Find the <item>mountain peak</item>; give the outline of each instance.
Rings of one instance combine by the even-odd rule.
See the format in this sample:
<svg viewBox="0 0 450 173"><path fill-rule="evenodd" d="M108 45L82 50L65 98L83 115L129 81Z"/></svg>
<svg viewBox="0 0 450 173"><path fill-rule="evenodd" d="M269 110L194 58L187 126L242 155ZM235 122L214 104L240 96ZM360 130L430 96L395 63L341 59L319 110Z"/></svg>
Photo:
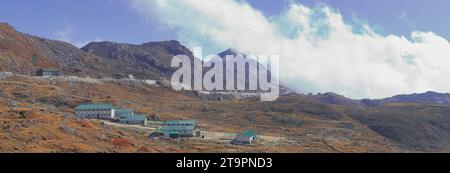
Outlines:
<svg viewBox="0 0 450 173"><path fill-rule="evenodd" d="M12 26L7 23L3 22L0 22L0 27L4 27L13 28Z"/></svg>
<svg viewBox="0 0 450 173"><path fill-rule="evenodd" d="M424 93L406 94L398 95L391 97L378 100L365 100L365 101L370 103L371 104L390 103L414 103L423 104L444 105L450 105L450 94L448 93L442 93L431 91L429 91Z"/></svg>
<svg viewBox="0 0 450 173"><path fill-rule="evenodd" d="M244 53L240 52L235 49L231 48L228 49L219 53L218 56L222 57L223 58L224 58L228 55L235 55L233 56L241 55L245 55Z"/></svg>
<svg viewBox="0 0 450 173"><path fill-rule="evenodd" d="M180 43L179 41L173 40L167 41L149 42L138 45L136 44L132 44L108 42L93 42L82 48L85 51L94 54L94 55L108 59L110 64L120 70L116 70L114 75L118 77L125 76L131 74L136 77L145 79L149 78L156 79L163 77L168 77L174 70L171 66L171 61L174 56L179 55L186 55L192 58L194 57L191 51Z"/></svg>
<svg viewBox="0 0 450 173"><path fill-rule="evenodd" d="M168 48L172 47L177 48L188 49L184 47L179 41L175 40L169 40L167 41L153 41L145 43L144 42L141 46L147 47L151 47L158 46Z"/></svg>
<svg viewBox="0 0 450 173"><path fill-rule="evenodd" d="M440 93L432 91L428 91L422 94L423 95L445 95L449 93Z"/></svg>
<svg viewBox="0 0 450 173"><path fill-rule="evenodd" d="M6 34L10 34L16 32L15 28L7 23L1 22L0 23L0 32L2 32Z"/></svg>

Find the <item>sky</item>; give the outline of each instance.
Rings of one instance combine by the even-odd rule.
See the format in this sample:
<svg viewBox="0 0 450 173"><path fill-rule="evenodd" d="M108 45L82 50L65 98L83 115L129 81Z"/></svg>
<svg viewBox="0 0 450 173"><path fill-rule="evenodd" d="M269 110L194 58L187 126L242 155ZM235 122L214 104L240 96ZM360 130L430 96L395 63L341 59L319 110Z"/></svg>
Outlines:
<svg viewBox="0 0 450 173"><path fill-rule="evenodd" d="M280 72L281 82L301 93L335 92L351 98L380 98L395 95L429 91L450 92L450 62L450 43L450 20L446 19L449 14L450 1L446 0L369 0L213 0L207 1L197 0L34 0L3 0L0 7L0 21L10 23L19 31L43 37L65 41L81 47L91 41L111 41L138 44L151 41L170 40L177 40L192 49L201 45L206 53L216 53L231 47L240 51L251 54L279 54L282 68Z"/></svg>
<svg viewBox="0 0 450 173"><path fill-rule="evenodd" d="M19 31L43 37L61 40L70 42L80 46L90 41L103 40L132 43L138 44L145 42L170 39L177 39L168 31L160 28L158 24L143 18L131 8L127 0L32 0L3 0L0 6L0 21L9 23L15 27Z"/></svg>
<svg viewBox="0 0 450 173"><path fill-rule="evenodd" d="M144 19L130 5L130 0L32 0L2 0L0 8L0 21L10 23L21 31L48 38L59 39L66 37L70 41L79 44L94 40L107 40L120 42L139 43L161 40L176 39L176 32L164 27L155 19ZM444 18L449 15L450 0L435 0L431 1L425 0L310 0L297 0L301 3L311 7L319 3L325 3L340 11L348 21L356 17L369 22L380 29L384 34L409 35L413 30L432 31L450 40L450 20L433 20ZM275 15L287 8L290 0L247 0L251 5L268 16Z"/></svg>

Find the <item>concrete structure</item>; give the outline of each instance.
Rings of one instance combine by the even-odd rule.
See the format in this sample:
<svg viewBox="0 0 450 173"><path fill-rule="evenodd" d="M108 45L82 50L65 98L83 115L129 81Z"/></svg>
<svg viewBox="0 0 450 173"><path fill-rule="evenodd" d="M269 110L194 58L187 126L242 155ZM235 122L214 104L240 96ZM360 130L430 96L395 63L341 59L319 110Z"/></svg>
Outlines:
<svg viewBox="0 0 450 173"><path fill-rule="evenodd" d="M121 118L130 117L128 116L133 116L134 114L134 110L128 109L116 109L115 112L116 117Z"/></svg>
<svg viewBox="0 0 450 173"><path fill-rule="evenodd" d="M137 115L132 115L124 117L120 117L119 119L119 123L126 124L144 125L145 125L149 124L148 123L147 115L143 114L135 114Z"/></svg>
<svg viewBox="0 0 450 173"><path fill-rule="evenodd" d="M137 125L138 124L143 125L147 125L148 123L148 115L144 114L135 114L134 110L128 109L116 109L115 114L117 119L119 123L126 124L133 124Z"/></svg>
<svg viewBox="0 0 450 173"><path fill-rule="evenodd" d="M176 120L172 121L166 121L163 126L162 129L162 131L165 137L175 138L182 137L192 137L194 136L197 129L197 125L195 121L196 120Z"/></svg>
<svg viewBox="0 0 450 173"><path fill-rule="evenodd" d="M49 77L53 77L60 76L62 75L61 71L57 69L39 69L36 73L37 76Z"/></svg>
<svg viewBox="0 0 450 173"><path fill-rule="evenodd" d="M75 108L75 114L80 117L82 118L93 119L97 119L108 120L121 123L124 124L134 124L147 125L148 123L148 115L144 114L135 114L134 110L128 109L117 109L112 106L113 105L107 104L82 104Z"/></svg>
<svg viewBox="0 0 450 173"><path fill-rule="evenodd" d="M96 119L112 120L116 119L115 110L113 106L109 104L82 104L75 108L75 114L78 116L83 118Z"/></svg>
<svg viewBox="0 0 450 173"><path fill-rule="evenodd" d="M232 144L239 145L251 144L255 141L257 137L255 133L251 130L248 130L244 132L237 135L231 142Z"/></svg>

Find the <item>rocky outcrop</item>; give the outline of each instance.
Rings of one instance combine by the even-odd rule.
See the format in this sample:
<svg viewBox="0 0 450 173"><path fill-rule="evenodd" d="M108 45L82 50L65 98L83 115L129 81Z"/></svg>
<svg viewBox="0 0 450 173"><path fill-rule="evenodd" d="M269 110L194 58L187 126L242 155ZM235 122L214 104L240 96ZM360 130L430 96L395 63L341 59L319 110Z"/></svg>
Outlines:
<svg viewBox="0 0 450 173"><path fill-rule="evenodd" d="M41 38L27 34L18 32L11 26L5 23L0 23L0 71L7 71L25 74L33 74L40 68L55 68L63 70L65 73L69 73L75 75L88 75L99 76L110 73L108 63L101 58L85 52L70 44L65 42Z"/></svg>
<svg viewBox="0 0 450 173"><path fill-rule="evenodd" d="M130 74L138 78L148 78L157 79L163 77L168 77L176 70L170 66L173 57L180 54L187 55L192 58L194 57L191 51L182 45L177 41L164 41L160 42L150 42L139 45L115 43L113 42L92 42L81 49L97 56L105 58L112 67L115 73L114 76L119 77L128 76Z"/></svg>

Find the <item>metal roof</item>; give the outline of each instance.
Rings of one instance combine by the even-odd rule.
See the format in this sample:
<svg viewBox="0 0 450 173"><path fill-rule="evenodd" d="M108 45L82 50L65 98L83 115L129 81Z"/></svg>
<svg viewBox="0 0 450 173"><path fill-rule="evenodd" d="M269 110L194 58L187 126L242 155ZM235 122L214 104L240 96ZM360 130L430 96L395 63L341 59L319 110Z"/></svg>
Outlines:
<svg viewBox="0 0 450 173"><path fill-rule="evenodd" d="M170 121L166 121L165 120L164 125L162 128L163 131L166 132L182 131L187 130L195 130L196 126L196 121L194 120L172 120ZM170 124L171 126L168 125Z"/></svg>
<svg viewBox="0 0 450 173"><path fill-rule="evenodd" d="M147 116L145 115L131 115L133 116L129 116L122 118L120 118L119 121L143 121L147 119Z"/></svg>
<svg viewBox="0 0 450 173"><path fill-rule="evenodd" d="M59 72L62 70L56 69L40 69L37 71L51 72Z"/></svg>
<svg viewBox="0 0 450 173"><path fill-rule="evenodd" d="M84 104L80 105L75 108L77 110L84 110L99 109L113 109L114 107L112 105L108 104L99 103L97 104Z"/></svg>
<svg viewBox="0 0 450 173"><path fill-rule="evenodd" d="M247 137L252 137L256 136L255 132L251 130L248 130L244 132L239 135L243 135Z"/></svg>
<svg viewBox="0 0 450 173"><path fill-rule="evenodd" d="M121 116L129 116L134 114L134 110L128 109L116 109L115 112L116 115Z"/></svg>
<svg viewBox="0 0 450 173"><path fill-rule="evenodd" d="M185 130L195 130L195 127L193 126L163 126L162 129L165 132L167 132L180 131Z"/></svg>
<svg viewBox="0 0 450 173"><path fill-rule="evenodd" d="M195 125L196 123L196 121L194 120L173 120L169 121L165 121L164 123L165 125L170 124L190 124Z"/></svg>

